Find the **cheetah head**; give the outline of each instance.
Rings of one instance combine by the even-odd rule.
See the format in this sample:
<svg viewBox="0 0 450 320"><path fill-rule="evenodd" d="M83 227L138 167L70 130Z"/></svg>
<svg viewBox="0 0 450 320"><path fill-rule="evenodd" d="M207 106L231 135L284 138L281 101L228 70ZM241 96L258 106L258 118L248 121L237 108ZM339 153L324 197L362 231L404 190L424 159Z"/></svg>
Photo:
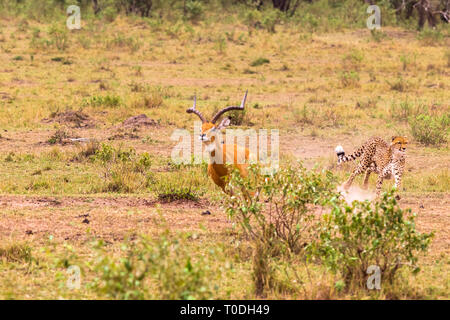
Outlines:
<svg viewBox="0 0 450 320"><path fill-rule="evenodd" d="M390 146L393 148L403 152L406 151L406 147L408 143L408 141L406 137L400 136L393 136L392 139Z"/></svg>

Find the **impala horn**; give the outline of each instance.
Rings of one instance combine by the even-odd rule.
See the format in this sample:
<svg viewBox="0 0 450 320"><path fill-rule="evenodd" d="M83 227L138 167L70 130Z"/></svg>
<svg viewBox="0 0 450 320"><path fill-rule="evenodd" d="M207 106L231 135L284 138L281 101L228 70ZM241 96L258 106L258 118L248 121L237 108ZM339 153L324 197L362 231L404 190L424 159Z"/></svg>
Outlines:
<svg viewBox="0 0 450 320"><path fill-rule="evenodd" d="M197 115L201 120L203 123L207 122L205 118L201 113L201 112L196 109L196 96L194 96L194 102L192 107L186 110L187 113L193 113Z"/></svg>
<svg viewBox="0 0 450 320"><path fill-rule="evenodd" d="M217 113L213 118L211 122L211 123L215 124L216 121L225 113L232 110L244 110L244 107L248 91L248 90L246 91L240 106L230 106L223 109L218 112Z"/></svg>

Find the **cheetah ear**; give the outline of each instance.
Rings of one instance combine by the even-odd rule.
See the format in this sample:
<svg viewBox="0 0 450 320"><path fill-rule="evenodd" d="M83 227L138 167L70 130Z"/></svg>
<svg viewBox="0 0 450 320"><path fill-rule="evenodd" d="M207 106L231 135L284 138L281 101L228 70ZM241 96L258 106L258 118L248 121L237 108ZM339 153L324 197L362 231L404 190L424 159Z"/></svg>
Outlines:
<svg viewBox="0 0 450 320"><path fill-rule="evenodd" d="M397 136L392 136L391 142L392 141L394 141L396 137Z"/></svg>

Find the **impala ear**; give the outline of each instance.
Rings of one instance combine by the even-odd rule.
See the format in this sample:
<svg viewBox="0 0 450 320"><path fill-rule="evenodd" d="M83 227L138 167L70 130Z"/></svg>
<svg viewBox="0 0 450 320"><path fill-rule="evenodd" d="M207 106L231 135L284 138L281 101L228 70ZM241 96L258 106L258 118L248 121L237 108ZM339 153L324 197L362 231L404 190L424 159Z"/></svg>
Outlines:
<svg viewBox="0 0 450 320"><path fill-rule="evenodd" d="M230 121L231 122L229 118L224 118L221 122L217 127L217 129L221 130L222 129L230 125Z"/></svg>

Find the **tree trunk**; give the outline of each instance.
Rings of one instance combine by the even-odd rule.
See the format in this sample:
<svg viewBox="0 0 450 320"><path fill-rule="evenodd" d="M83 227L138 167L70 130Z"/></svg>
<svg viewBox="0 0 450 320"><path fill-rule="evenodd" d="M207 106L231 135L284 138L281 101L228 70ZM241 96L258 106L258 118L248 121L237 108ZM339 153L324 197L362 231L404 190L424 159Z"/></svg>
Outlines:
<svg viewBox="0 0 450 320"><path fill-rule="evenodd" d="M98 0L93 0L93 6L94 14L96 15L100 12L100 8L98 4Z"/></svg>

